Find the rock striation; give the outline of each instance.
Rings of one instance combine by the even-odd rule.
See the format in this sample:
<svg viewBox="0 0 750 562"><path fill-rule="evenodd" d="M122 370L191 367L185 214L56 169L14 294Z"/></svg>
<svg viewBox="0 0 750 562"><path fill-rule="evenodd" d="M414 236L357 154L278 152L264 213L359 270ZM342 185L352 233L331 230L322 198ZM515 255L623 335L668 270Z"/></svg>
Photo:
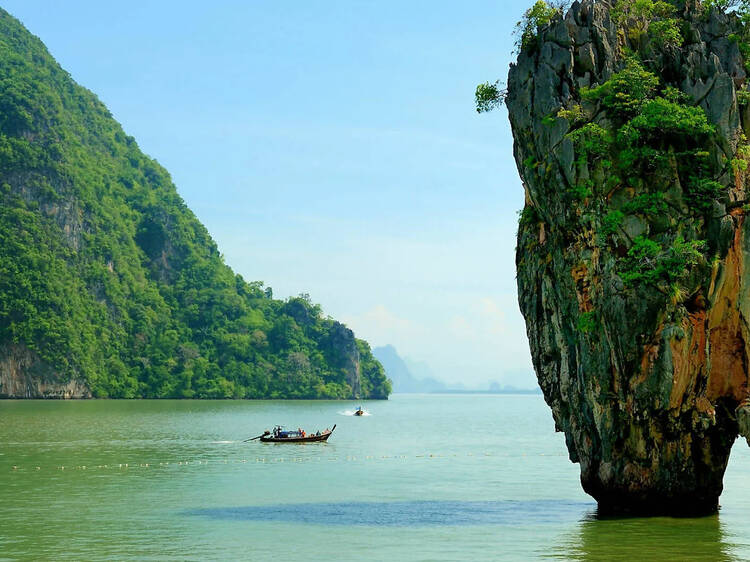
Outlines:
<svg viewBox="0 0 750 562"><path fill-rule="evenodd" d="M43 398L66 399L91 398L91 393L85 382L77 379L66 380L34 352L22 344L0 345L0 398Z"/></svg>
<svg viewBox="0 0 750 562"><path fill-rule="evenodd" d="M748 224L747 138L750 127L743 25L737 16L689 2L649 22L615 12L610 2L583 0L539 30L510 69L506 102L514 138L514 155L525 190L525 205L519 225L516 261L520 308L525 318L535 371L558 430L565 434L570 460L580 464L582 488L598 501L601 512L696 514L715 512L731 447L740 433L750 440L750 401L748 397L748 366L750 359L750 228ZM679 31L678 41L662 31L668 26Z"/></svg>

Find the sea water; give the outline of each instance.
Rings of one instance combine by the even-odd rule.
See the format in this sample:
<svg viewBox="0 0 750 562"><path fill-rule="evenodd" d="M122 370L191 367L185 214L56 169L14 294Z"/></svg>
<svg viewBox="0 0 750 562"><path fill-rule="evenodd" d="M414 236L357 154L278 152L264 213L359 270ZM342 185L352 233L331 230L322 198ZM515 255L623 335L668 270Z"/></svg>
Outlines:
<svg viewBox="0 0 750 562"><path fill-rule="evenodd" d="M551 414L540 395L396 395L387 401L362 402L369 416L352 416L359 403L319 401L0 401L0 560L41 559L99 560L127 558L161 560L517 560L540 559L607 560L750 560L750 451L742 440L733 449L719 515L692 519L655 518L597 520L595 502L580 489L578 467L569 462L562 435L554 432ZM314 431L337 425L328 443L268 444L245 440L277 425Z"/></svg>

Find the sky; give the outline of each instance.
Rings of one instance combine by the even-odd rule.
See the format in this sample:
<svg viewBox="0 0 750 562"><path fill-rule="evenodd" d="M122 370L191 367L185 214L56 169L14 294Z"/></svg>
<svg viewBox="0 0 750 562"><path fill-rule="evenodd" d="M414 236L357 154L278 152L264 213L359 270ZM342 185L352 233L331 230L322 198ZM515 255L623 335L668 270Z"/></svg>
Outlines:
<svg viewBox="0 0 750 562"><path fill-rule="evenodd" d="M41 39L75 80L95 93L145 152L169 170L181 196L216 240L227 264L249 281L262 279L278 299L307 292L330 316L342 321L374 347L392 344L402 357L427 364L438 379L480 388L492 381L529 389L536 386L522 317L518 311L514 260L517 213L523 204L523 191L512 155L512 139L505 109L478 116L472 98L477 83L506 78L513 48L513 27L532 0L454 2L326 0L280 2L215 0L211 2L134 0L124 3L83 0L5 0L1 5Z"/></svg>

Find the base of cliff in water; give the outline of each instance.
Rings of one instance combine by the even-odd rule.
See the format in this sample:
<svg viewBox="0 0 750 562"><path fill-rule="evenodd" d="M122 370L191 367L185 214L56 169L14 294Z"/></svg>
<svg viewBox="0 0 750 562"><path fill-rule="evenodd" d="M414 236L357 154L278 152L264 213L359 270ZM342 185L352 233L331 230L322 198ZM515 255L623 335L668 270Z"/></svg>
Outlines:
<svg viewBox="0 0 750 562"><path fill-rule="evenodd" d="M726 454L719 454L703 467L704 472L699 482L696 481L694 468L675 470L665 469L659 472L660 481L642 481L633 476L622 477L605 482L598 478L586 479L586 475L582 475L581 480L584 491L593 497L598 503L598 516L665 516L688 517L711 515L719 509L719 498L723 490L722 481L729 456L727 449ZM629 466L631 463L614 461L612 465Z"/></svg>
<svg viewBox="0 0 750 562"><path fill-rule="evenodd" d="M684 497L676 497L669 495L650 494L642 498L635 497L627 491L617 495L608 490L598 502L597 517L647 517L660 516L683 517L699 517L714 514L719 510L718 496L700 497L691 495Z"/></svg>
<svg viewBox="0 0 750 562"><path fill-rule="evenodd" d="M506 102L514 138L514 156L525 188L525 205L519 224L516 261L519 304L526 323L534 369L558 430L565 433L570 460L580 464L583 489L598 501L601 515L701 515L716 512L731 448L739 434L750 436L749 378L750 345L750 210L750 91L743 52L750 52L750 32L737 16L688 0L683 8L671 8L643 23L633 10L613 15L609 2L584 0L544 25L529 27L516 63L510 69Z"/></svg>
<svg viewBox="0 0 750 562"><path fill-rule="evenodd" d="M622 448L613 450L606 460L595 463L581 462L581 482L584 490L598 502L598 514L602 516L625 515L642 516L646 515L701 516L716 512L723 487L722 481L736 434L736 425L729 421L718 425L706 434L696 434L688 439L665 438L659 443L654 442L647 461L633 461L630 451ZM679 451L680 442L693 441L686 455ZM668 458L671 452L679 452Z"/></svg>

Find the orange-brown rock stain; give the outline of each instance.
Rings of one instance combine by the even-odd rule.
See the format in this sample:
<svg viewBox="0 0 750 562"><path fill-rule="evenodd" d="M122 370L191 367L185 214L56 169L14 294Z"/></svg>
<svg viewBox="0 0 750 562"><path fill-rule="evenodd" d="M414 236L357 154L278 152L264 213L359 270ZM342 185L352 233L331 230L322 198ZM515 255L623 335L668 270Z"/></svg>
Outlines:
<svg viewBox="0 0 750 562"><path fill-rule="evenodd" d="M576 294L580 312L590 312L593 308L590 292L590 282L588 278L588 272L586 264L582 263L573 267L571 271L571 275L574 281L576 289Z"/></svg>
<svg viewBox="0 0 750 562"><path fill-rule="evenodd" d="M706 398L713 403L719 398L730 397L739 402L747 396L747 328L741 315L736 297L741 293L743 283L750 281L741 279L744 266L742 239L744 217L738 208L734 214L739 223L736 227L733 242L723 262L723 271L720 279L712 279L714 294L710 296L712 304L707 317L709 353L709 370L706 391Z"/></svg>
<svg viewBox="0 0 750 562"><path fill-rule="evenodd" d="M699 309L682 320L681 326L685 334L682 339L673 338L670 343L673 367L673 378L669 404L670 409L680 409L684 400L688 398L689 391L695 388L695 381L704 376L703 367L706 363L707 347L706 319L707 315L705 309Z"/></svg>
<svg viewBox="0 0 750 562"><path fill-rule="evenodd" d="M664 329L664 321L661 320L650 342L643 346L643 352L641 356L639 372L629 382L629 386L630 390L634 390L638 386L646 382L648 378L654 370L654 366L659 357L661 350L662 333ZM629 403L632 399L632 392L628 398Z"/></svg>
<svg viewBox="0 0 750 562"><path fill-rule="evenodd" d="M649 375L653 370L654 364L658 358L661 347L659 341L661 337L661 333L663 329L663 325L658 328L655 338L656 341L645 345L641 359L641 366L639 376L634 379L631 384L631 388L636 386L645 382Z"/></svg>

